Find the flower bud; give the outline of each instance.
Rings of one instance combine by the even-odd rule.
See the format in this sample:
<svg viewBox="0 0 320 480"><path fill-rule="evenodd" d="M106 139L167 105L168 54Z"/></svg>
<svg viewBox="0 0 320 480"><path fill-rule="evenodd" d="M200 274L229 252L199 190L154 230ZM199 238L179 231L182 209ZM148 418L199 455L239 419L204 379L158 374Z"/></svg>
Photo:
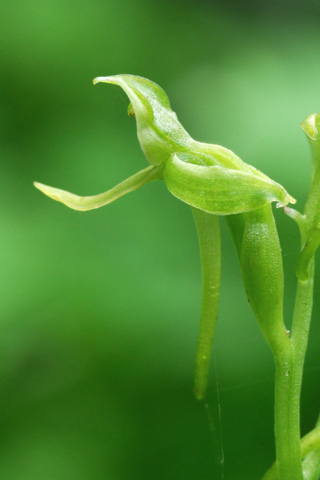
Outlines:
<svg viewBox="0 0 320 480"><path fill-rule="evenodd" d="M229 216L227 220L237 249L245 288L248 300L266 340L276 355L280 352L287 335L283 320L283 295L284 281L281 249L274 219L270 204L261 208L241 215Z"/></svg>

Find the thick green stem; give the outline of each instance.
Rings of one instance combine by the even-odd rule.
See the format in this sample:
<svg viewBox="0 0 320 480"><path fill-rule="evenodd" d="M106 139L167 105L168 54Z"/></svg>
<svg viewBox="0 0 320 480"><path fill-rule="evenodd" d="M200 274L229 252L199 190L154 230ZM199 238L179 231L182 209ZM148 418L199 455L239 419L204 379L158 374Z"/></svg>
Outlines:
<svg viewBox="0 0 320 480"><path fill-rule="evenodd" d="M318 451L320 447L320 424L317 427L307 434L301 439L301 458L307 457L310 453ZM268 471L267 471L262 480L279 480L278 472L277 467L276 461Z"/></svg>
<svg viewBox="0 0 320 480"><path fill-rule="evenodd" d="M200 247L202 270L202 299L201 318L196 357L195 368L194 392L196 397L200 400L204 398L206 393L210 360L218 310L220 293L221 263L221 253L220 230L219 217L215 215L209 214L196 208L192 208L193 213L197 228Z"/></svg>
<svg viewBox="0 0 320 480"><path fill-rule="evenodd" d="M302 470L300 459L301 458L300 445L300 399L304 362L308 339L312 309L313 291L313 265L314 261L312 259L309 271L309 278L305 281L298 280L291 339L292 353L290 365L287 372L286 369L289 358L284 360L283 366L277 368L278 372L276 375L276 392L278 392L279 397L275 407L276 423L284 424L284 420L288 422L287 428L289 461L290 461L292 470L291 476L282 472L282 465L278 463L279 475L279 479L303 479ZM284 436L286 432L281 432L282 428L278 426L276 433ZM277 441L280 451L282 451L283 446L277 435ZM281 419L283 415L287 420Z"/></svg>
<svg viewBox="0 0 320 480"><path fill-rule="evenodd" d="M313 155L313 167L311 185L303 216L290 211L289 215L297 221L300 229L302 250L299 258L296 271L298 279L294 312L290 342L291 352L291 363L287 381L281 379L283 373L279 369L279 380L275 380L281 385L282 380L284 391L289 387L287 399L287 411L282 403L282 399L275 412L277 426L277 418L281 416L281 408L286 416L285 421L279 418L279 422L287 423L289 444L294 451L294 461L299 460L300 464L296 471L295 476L284 476L277 452L277 463L264 475L263 480L279 479L288 480L296 479L316 480L320 463L319 444L314 445L312 450L316 450L304 463L302 472L301 458L311 451L298 453L297 440L300 436L300 400L304 363L308 340L312 310L313 298L314 268L314 254L319 245L319 235L318 231L320 216L320 146L318 129L319 125L319 114L313 114L306 118L302 126L309 138ZM319 426L306 438L319 438ZM303 441L300 448L303 449ZM280 389L280 399L282 394Z"/></svg>
<svg viewBox="0 0 320 480"><path fill-rule="evenodd" d="M285 371L287 359L281 360L280 364L276 369L276 394L275 417L276 433L278 476L270 476L270 478L276 478L280 480L309 478L313 480L310 472L309 477L303 477L302 469L300 460L301 456L300 447L297 442L300 437L300 400L304 363L308 340L312 310L313 300L314 266L314 258L312 258L308 267L306 280L298 279L294 312L290 343L292 351L289 372ZM287 421L289 456L285 462L292 461L293 471L290 477L283 469L283 462L279 461L283 452L283 446L284 438L281 439ZM317 467L317 462L310 459L309 466L309 471L315 472ZM264 480L269 480L269 471L264 478Z"/></svg>
<svg viewBox="0 0 320 480"><path fill-rule="evenodd" d="M301 459L300 444L300 399L304 362L308 339L312 309L313 293L314 259L312 259L309 269L309 278L305 281L298 280L291 338L292 351L286 353L278 359L276 359L275 416L276 443L277 449L278 478L281 480L291 479L303 479L300 457ZM292 470L290 474L290 467Z"/></svg>
<svg viewBox="0 0 320 480"><path fill-rule="evenodd" d="M271 208L269 205L259 209L236 217L230 216L229 223L240 259L244 282L248 299L264 335L274 355L276 371L275 378L275 432L277 464L280 480L302 480L302 469L300 457L300 438L299 421L292 422L293 415L291 411L296 405L291 403L290 397L292 386L293 356L293 348L283 322L283 286L284 282L281 250L276 227Z"/></svg>
<svg viewBox="0 0 320 480"><path fill-rule="evenodd" d="M303 480L301 461L299 415L297 418L297 411L299 404L299 398L291 399L292 386L293 356L291 346L290 345L279 355L275 357L276 368L275 383L275 429L276 451L278 475L279 480Z"/></svg>

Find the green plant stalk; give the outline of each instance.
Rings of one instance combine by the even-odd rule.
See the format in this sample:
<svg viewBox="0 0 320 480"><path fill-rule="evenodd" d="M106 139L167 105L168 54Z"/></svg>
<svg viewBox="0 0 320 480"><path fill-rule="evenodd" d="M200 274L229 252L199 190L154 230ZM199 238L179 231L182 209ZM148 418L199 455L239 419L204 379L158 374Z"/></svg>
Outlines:
<svg viewBox="0 0 320 480"><path fill-rule="evenodd" d="M311 185L304 211L304 215L291 215L298 223L301 235L301 252L298 260L296 272L298 277L296 295L290 342L292 350L292 362L290 372L290 390L287 399L288 424L290 431L290 441L300 436L300 401L304 362L307 347L311 318L313 302L314 267L314 254L319 244L317 230L319 222L320 188L320 144L317 136L310 136L309 124L304 122L304 129L311 140L311 145L313 156L313 166L311 180ZM315 480L319 461L318 455L315 451L307 463L306 476L304 477L301 469L301 476L296 478L305 478L305 480ZM278 477L270 477L282 479L281 474L281 467L278 462ZM263 480L269 479L268 471ZM276 418L280 414L276 407ZM310 121L310 116L305 120ZM306 455L302 454L302 458Z"/></svg>
<svg viewBox="0 0 320 480"><path fill-rule="evenodd" d="M293 348L283 321L283 290L284 282L281 249L277 231L271 207L268 205L259 209L241 215L229 216L227 220L232 233L239 257L248 300L266 340L273 354L275 363L275 408L274 406L276 451L278 469L281 480L302 480L302 468L300 458L300 439L299 424L293 424L290 420L290 410L288 402L290 395L292 381L291 376L293 365Z"/></svg>
<svg viewBox="0 0 320 480"><path fill-rule="evenodd" d="M301 458L307 457L310 453L318 451L320 448L320 425L319 425L301 439ZM262 480L279 480L277 465L276 461L268 471L267 471Z"/></svg>
<svg viewBox="0 0 320 480"><path fill-rule="evenodd" d="M275 356L275 364L276 368L275 377L275 405L274 409L275 421L275 430L276 452L278 475L279 480L303 480L301 461L299 416L297 418L297 405L299 405L299 398L294 400L290 399L292 388L293 354L291 346L288 344L284 351Z"/></svg>
<svg viewBox="0 0 320 480"><path fill-rule="evenodd" d="M275 423L277 452L278 474L280 480L286 480L287 478L301 480L303 476L301 463L300 442L300 400L304 363L308 340L312 310L313 300L314 266L314 258L309 264L307 281L298 279L296 296L290 343L291 345L291 357L285 355L285 358L276 359L275 402ZM287 429L289 453L288 459L283 462L284 446L286 429ZM292 472L289 477L284 467L286 462L291 462Z"/></svg>
<svg viewBox="0 0 320 480"><path fill-rule="evenodd" d="M320 226L319 222L320 218L320 161L319 114L310 114L301 125L308 138L312 153L313 162L310 191L306 203L304 211L303 220L300 227L302 248L297 264L296 272L298 277L298 292L300 286L301 292L301 313L297 308L297 314L294 318L293 331L293 340L295 343L295 351L297 370L295 375L298 384L299 378L302 377L303 362L308 338L309 324L307 316L308 310L311 318L313 284L314 278L314 254L319 246L320 238ZM303 463L303 472L305 480L318 480L320 476L320 449L318 444L318 448L314 448L306 457ZM319 415L316 426L314 431L319 430L320 424L320 415ZM301 280L306 280L305 285L301 284ZM299 323L299 312L302 318Z"/></svg>
<svg viewBox="0 0 320 480"><path fill-rule="evenodd" d="M289 398L290 420L292 424L300 425L300 401L304 364L311 321L313 302L314 270L314 254L319 245L318 236L319 211L320 197L320 172L319 163L320 145L318 141L312 141L311 145L313 157L313 165L310 190L306 203L304 211L304 219L302 229L300 226L301 238L301 253L297 263L297 267L296 271L298 278L295 304L291 334L291 342L293 350L293 361L291 393ZM304 478L307 480L313 480L317 472L319 461L319 456L314 451L304 469Z"/></svg>
<svg viewBox="0 0 320 480"><path fill-rule="evenodd" d="M300 401L304 364L308 341L311 319L313 303L314 268L314 256L309 264L308 273L308 279L305 281L298 279L296 296L291 335L291 342L293 350L293 366L291 378L291 390L289 399L290 421L293 425L296 425L296 429L300 428Z"/></svg>
<svg viewBox="0 0 320 480"><path fill-rule="evenodd" d="M202 400L205 396L207 388L210 360L218 310L220 293L221 275L221 252L220 227L219 216L210 214L196 208L192 208L192 210L197 228L200 247L201 262L202 268L202 298L201 317L197 348L195 365L194 388L194 392L197 399Z"/></svg>
<svg viewBox="0 0 320 480"><path fill-rule="evenodd" d="M309 278L305 281L298 280L297 290L290 343L292 348L280 358L276 358L275 403L275 423L279 479L284 480L290 478L290 480L303 478L301 462L300 441L300 400L304 361L306 352L311 318L313 298L313 267L314 261L312 260L309 269ZM291 473L284 467L284 463L290 463ZM287 460L283 462L285 451L288 455ZM283 442L287 442L287 449Z"/></svg>

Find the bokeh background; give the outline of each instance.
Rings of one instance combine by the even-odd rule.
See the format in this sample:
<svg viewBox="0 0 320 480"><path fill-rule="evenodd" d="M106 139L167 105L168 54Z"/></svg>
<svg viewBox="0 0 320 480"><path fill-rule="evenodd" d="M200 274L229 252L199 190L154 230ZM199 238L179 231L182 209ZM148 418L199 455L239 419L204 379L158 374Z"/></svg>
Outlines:
<svg viewBox="0 0 320 480"><path fill-rule="evenodd" d="M126 115L128 100L120 88L104 85L92 86L93 77L128 72L155 80L165 89L180 120L195 139L224 145L284 185L302 208L309 182L311 162L308 145L299 124L307 115L320 110L320 3L316 1L244 1L52 0L15 0L0 3L1 96L0 101L1 208L0 411L0 478L6 480L158 480L259 479L274 457L272 414L273 404L273 361L245 299L236 255L223 220L223 277L221 303L207 405L195 401L192 392L193 365L200 311L201 277L196 232L189 208L172 197L161 182L153 183L107 207L87 213L74 212L40 194L31 184L35 180L82 194L95 194L106 190L147 165L137 142L134 119ZM320 386L319 325L319 272L315 290L315 307L302 396L302 433L311 429L319 409ZM295 226L281 211L277 211L286 275L286 320L289 328L294 295L294 266L300 244Z"/></svg>

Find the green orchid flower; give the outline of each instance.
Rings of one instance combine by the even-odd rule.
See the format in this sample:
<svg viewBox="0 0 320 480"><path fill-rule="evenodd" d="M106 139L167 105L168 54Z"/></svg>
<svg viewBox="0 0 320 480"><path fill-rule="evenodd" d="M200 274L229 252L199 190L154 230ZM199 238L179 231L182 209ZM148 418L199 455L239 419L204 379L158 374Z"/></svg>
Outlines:
<svg viewBox="0 0 320 480"><path fill-rule="evenodd" d="M152 166L145 169L103 194L87 197L80 197L59 189L52 188L36 182L35 186L48 196L74 209L83 211L101 207L153 180L163 178L170 192L184 202L209 213L227 215L249 211L274 201L284 205L296 202L282 186L243 161L231 151L223 147L194 141L180 123L176 115L171 109L168 97L158 85L144 78L131 75L117 75L109 77L99 77L94 80L94 84L101 82L119 85L128 96L130 101L128 112L136 118L138 138L144 155Z"/></svg>
<svg viewBox="0 0 320 480"><path fill-rule="evenodd" d="M275 201L282 205L296 202L283 187L253 167L245 163L231 151L221 146L198 142L187 133L172 110L166 93L155 83L142 77L130 75L116 75L96 78L93 83L107 83L120 86L129 98L128 114L135 117L138 137L143 152L150 165L113 188L99 195L84 197L38 183L34 185L45 194L73 209L83 211L98 208L111 202L151 181L162 179L171 193L180 200L191 206L197 226L202 261L203 287L202 310L195 371L195 393L198 399L205 397L211 352L219 301L221 259L220 244L219 216L224 215L230 219L229 223L239 256L248 295L263 331L269 343L276 352L280 349L284 331L281 297L283 286L282 264L279 258L280 248L270 205ZM269 292L276 303L272 310L262 285L268 277ZM252 267L251 254L255 256L254 279L250 278L248 272ZM255 231L263 234L261 238L256 237Z"/></svg>

